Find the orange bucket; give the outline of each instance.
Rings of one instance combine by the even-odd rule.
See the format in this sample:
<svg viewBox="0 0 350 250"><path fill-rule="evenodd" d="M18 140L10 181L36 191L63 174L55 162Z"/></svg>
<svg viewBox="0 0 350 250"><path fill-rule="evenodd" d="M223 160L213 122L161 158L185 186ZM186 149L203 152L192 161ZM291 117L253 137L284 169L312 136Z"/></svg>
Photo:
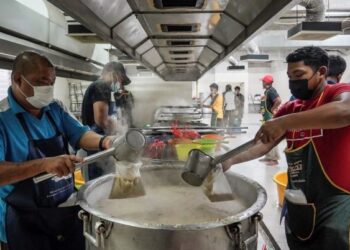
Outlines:
<svg viewBox="0 0 350 250"><path fill-rule="evenodd" d="M283 203L285 190L288 182L288 179L287 172L278 172L280 173L276 173L273 178L274 182L277 184L278 202L279 206L281 206L282 208Z"/></svg>

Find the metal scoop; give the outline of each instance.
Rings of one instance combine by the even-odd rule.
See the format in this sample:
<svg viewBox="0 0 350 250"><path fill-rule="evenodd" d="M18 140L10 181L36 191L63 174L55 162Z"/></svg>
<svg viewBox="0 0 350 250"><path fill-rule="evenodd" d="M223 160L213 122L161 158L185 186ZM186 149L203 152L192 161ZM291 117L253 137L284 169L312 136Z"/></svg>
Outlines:
<svg viewBox="0 0 350 250"><path fill-rule="evenodd" d="M194 149L189 152L189 156L187 162L186 160L185 166L181 175L183 180L189 184L195 186L200 186L209 174L211 170L215 168L217 164L221 163L228 159L241 153L245 151L255 144L255 140L251 140L242 145L226 153L214 158L208 155L202 151L197 149Z"/></svg>
<svg viewBox="0 0 350 250"><path fill-rule="evenodd" d="M75 168L78 169L106 157L112 156L118 161L122 161L122 160L134 162L138 161L142 152L145 147L146 143L146 139L142 132L136 129L130 129L125 135L117 138L113 142L112 147L108 149L89 156L84 158L83 162L75 164ZM38 183L46 180L51 178L55 176L54 174L45 174L33 178L34 183Z"/></svg>

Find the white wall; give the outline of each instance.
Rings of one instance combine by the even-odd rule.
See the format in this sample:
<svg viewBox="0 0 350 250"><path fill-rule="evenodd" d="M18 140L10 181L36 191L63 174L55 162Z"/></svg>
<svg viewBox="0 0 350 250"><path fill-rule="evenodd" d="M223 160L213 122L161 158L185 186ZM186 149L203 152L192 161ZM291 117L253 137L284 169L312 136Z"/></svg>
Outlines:
<svg viewBox="0 0 350 250"><path fill-rule="evenodd" d="M192 105L192 82L166 82L154 75L150 77L131 77L132 83L126 87L132 92L135 100L135 107L133 111L133 117L135 125L142 128L145 124L152 124L154 114L158 106L175 105L181 105L185 106L188 105Z"/></svg>

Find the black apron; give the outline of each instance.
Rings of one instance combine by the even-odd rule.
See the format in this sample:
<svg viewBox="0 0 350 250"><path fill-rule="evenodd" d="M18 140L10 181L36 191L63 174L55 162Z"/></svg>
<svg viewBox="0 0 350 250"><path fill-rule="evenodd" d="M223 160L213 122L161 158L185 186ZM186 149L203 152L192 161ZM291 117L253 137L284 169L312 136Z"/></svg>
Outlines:
<svg viewBox="0 0 350 250"><path fill-rule="evenodd" d="M72 176L62 178L54 177L36 184L32 178L27 179L14 184L14 189L6 198L7 205L6 224L7 243L9 250L80 250L85 249L82 224L77 215L79 210L78 206L58 208L57 205L65 201L74 191L74 180ZM33 140L22 114L18 114L17 117L29 140L27 161L46 157L52 157L64 154L68 154L68 144L65 136L61 133L49 112L46 112L49 120L56 131L56 135L48 139Z"/></svg>
<svg viewBox="0 0 350 250"><path fill-rule="evenodd" d="M287 213L285 217L285 227L288 244L291 249L319 250L324 249L333 249L342 250L349 249L350 202L350 198L349 194L339 189L333 185L324 173L324 169L319 159L312 137L312 131L310 131L311 137L308 143L296 149L290 148L285 150L288 166L288 184L287 189L301 189L305 195L307 200L307 204L299 204L291 202L285 199L285 205L287 209ZM340 159L339 164L342 164Z"/></svg>

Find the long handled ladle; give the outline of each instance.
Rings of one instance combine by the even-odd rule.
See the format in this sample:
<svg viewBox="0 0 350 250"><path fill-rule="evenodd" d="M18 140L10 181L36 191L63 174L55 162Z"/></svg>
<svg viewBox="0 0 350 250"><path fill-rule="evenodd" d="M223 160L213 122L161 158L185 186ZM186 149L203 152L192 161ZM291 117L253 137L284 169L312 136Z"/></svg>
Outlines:
<svg viewBox="0 0 350 250"><path fill-rule="evenodd" d="M255 140L251 140L232 150L214 158L208 155L202 151L197 149L194 149L189 152L188 160L186 161L185 166L181 175L183 180L189 184L195 186L200 186L208 175L211 170L215 168L217 164L221 163L232 157L237 155L245 151L251 147L255 144Z"/></svg>

